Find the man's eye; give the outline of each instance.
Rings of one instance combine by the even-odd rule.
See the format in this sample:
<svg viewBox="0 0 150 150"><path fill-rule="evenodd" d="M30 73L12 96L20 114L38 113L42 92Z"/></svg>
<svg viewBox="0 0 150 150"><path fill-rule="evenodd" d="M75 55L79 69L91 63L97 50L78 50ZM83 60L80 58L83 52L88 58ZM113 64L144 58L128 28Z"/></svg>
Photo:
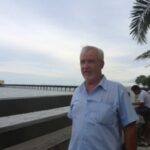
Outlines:
<svg viewBox="0 0 150 150"><path fill-rule="evenodd" d="M87 63L88 64L95 64L97 62L94 60L86 60L88 61L84 60L80 60L82 61L79 63L83 64Z"/></svg>
<svg viewBox="0 0 150 150"><path fill-rule="evenodd" d="M79 63L84 64L86 62L83 60Z"/></svg>
<svg viewBox="0 0 150 150"><path fill-rule="evenodd" d="M95 63L95 60L89 60L88 63L93 64Z"/></svg>

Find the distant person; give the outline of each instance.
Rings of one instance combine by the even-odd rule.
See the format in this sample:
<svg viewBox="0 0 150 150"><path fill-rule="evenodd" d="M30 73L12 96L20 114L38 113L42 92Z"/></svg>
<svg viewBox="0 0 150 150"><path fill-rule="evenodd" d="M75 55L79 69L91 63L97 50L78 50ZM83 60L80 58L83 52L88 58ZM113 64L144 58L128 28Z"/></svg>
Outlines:
<svg viewBox="0 0 150 150"><path fill-rule="evenodd" d="M124 140L125 150L136 150L136 124L137 116L132 105L128 94L126 89L120 84L106 79L106 77L102 74L102 70L104 65L104 55L102 50L96 47L92 46L86 46L82 48L80 56L80 62L81 72L85 80L75 91L73 95L71 103L70 110L67 116L72 119L72 133L70 142L69 146L69 150L122 150L122 136L124 135ZM124 134L122 134L123 130Z"/></svg>
<svg viewBox="0 0 150 150"><path fill-rule="evenodd" d="M137 114L138 114L143 117L145 122L144 123L141 127L142 127L141 130L142 129L139 136L137 137L139 137L138 144L141 146L148 146L150 144L149 139L149 126L148 128L150 121L150 94L146 91L141 89L139 86L135 85L131 87L131 89L137 97L137 102L136 102L132 104L136 105L136 109L135 107ZM140 132L140 128L138 129Z"/></svg>
<svg viewBox="0 0 150 150"><path fill-rule="evenodd" d="M136 102L132 104L137 105L136 110L138 114L142 115L145 121L148 122L146 121L150 120L150 115L149 117L150 113L150 94L146 91L141 89L138 85L135 85L131 87L131 89L133 92L137 97L137 102Z"/></svg>

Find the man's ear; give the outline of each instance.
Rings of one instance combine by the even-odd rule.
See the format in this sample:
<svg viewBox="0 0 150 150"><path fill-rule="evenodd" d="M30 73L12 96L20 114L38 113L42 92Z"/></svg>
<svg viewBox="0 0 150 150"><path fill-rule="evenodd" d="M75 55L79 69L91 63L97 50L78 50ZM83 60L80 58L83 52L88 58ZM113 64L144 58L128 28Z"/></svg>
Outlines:
<svg viewBox="0 0 150 150"><path fill-rule="evenodd" d="M105 61L101 61L101 70L103 68L105 63L103 62Z"/></svg>

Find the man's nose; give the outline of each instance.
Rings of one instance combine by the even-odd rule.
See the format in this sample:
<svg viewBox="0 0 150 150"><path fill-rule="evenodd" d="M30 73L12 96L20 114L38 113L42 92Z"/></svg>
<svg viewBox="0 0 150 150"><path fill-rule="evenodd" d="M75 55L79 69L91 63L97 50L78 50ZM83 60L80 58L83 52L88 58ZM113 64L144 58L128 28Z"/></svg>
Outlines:
<svg viewBox="0 0 150 150"><path fill-rule="evenodd" d="M85 61L83 65L83 67L89 67L89 62L87 61Z"/></svg>

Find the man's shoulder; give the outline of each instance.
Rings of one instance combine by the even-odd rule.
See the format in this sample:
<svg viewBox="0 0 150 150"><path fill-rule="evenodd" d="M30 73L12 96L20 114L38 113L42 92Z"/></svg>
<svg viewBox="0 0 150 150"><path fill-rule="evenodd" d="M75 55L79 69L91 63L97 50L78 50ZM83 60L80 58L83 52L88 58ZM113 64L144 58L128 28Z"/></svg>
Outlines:
<svg viewBox="0 0 150 150"><path fill-rule="evenodd" d="M120 93L120 94L128 92L126 87L120 83L116 81L110 80L106 80L105 85L106 90L110 91L108 92L114 92L112 93L116 92L114 93Z"/></svg>
<svg viewBox="0 0 150 150"><path fill-rule="evenodd" d="M77 94L81 93L81 92L83 89L83 84L80 84L82 85L76 86L78 87L74 90L73 95L77 95Z"/></svg>
<svg viewBox="0 0 150 150"><path fill-rule="evenodd" d="M120 83L116 81L112 80L106 80L106 84L109 86L114 87L116 87L119 88L117 87L122 88L125 87Z"/></svg>
<svg viewBox="0 0 150 150"><path fill-rule="evenodd" d="M79 91L83 90L84 86L84 83L82 83L78 86L77 87L75 90L75 91Z"/></svg>

